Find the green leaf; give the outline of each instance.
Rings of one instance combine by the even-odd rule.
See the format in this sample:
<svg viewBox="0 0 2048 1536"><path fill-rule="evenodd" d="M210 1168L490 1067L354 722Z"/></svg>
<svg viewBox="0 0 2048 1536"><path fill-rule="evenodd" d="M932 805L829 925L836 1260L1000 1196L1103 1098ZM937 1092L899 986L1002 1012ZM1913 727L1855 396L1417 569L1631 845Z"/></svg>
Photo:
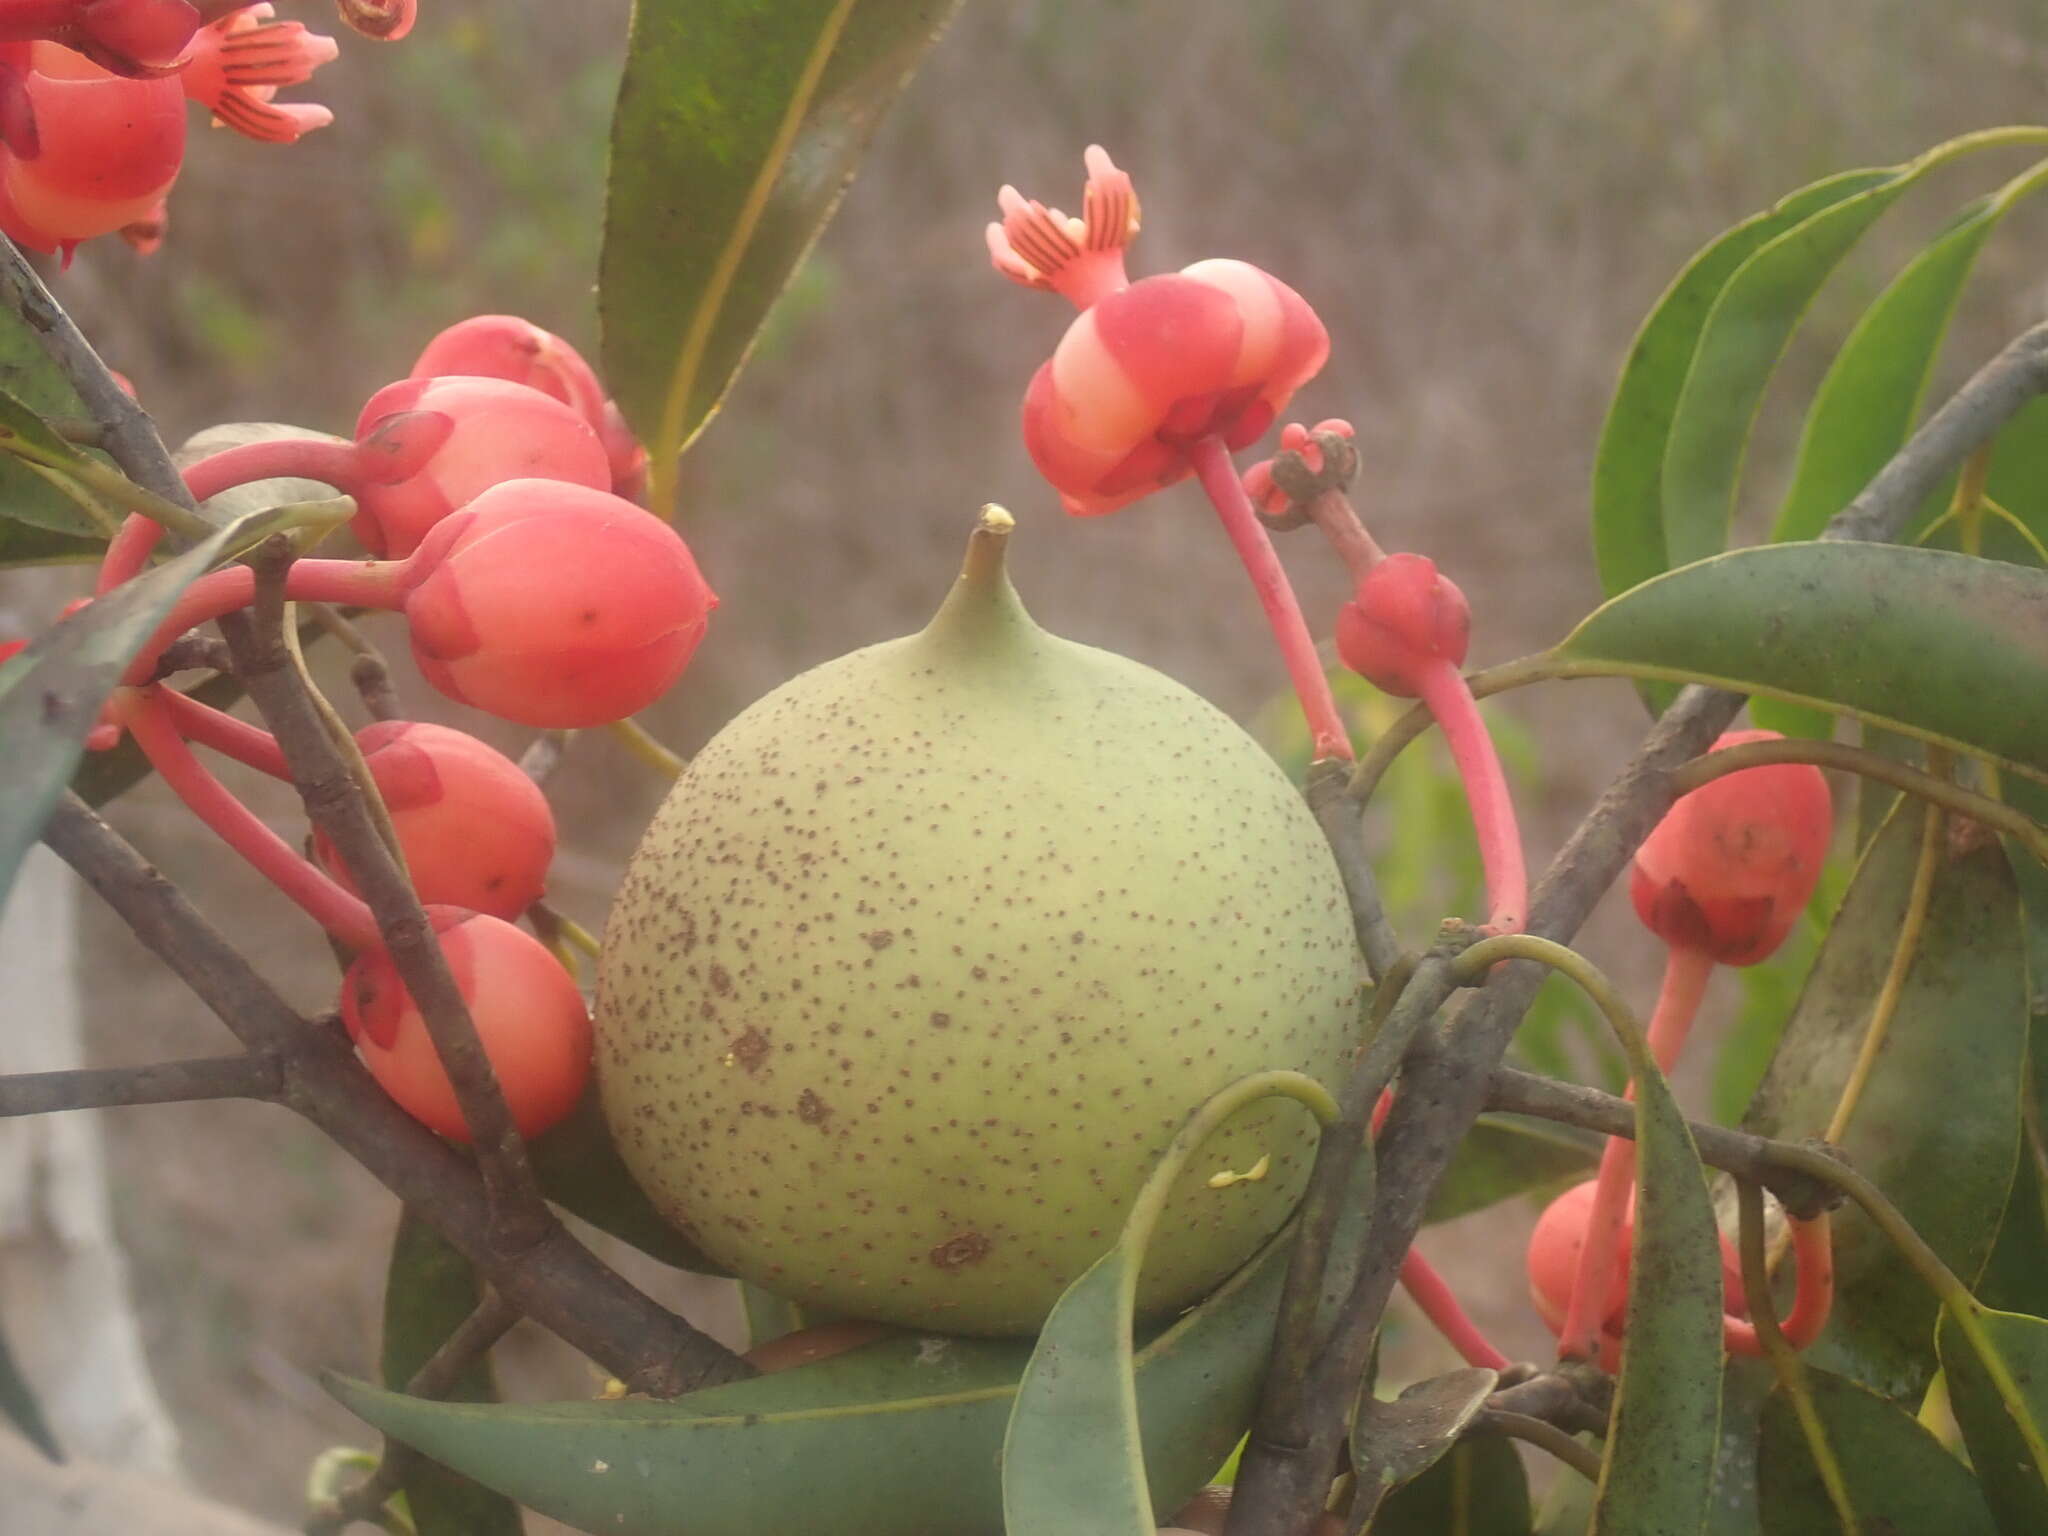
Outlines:
<svg viewBox="0 0 2048 1536"><path fill-rule="evenodd" d="M204 459L235 447L278 440L311 440L345 444L349 440L287 423L259 422L225 423L206 428L188 438L173 456L181 472ZM204 508L218 521L293 503L329 499L339 494L336 488L318 480L284 477L237 485L210 497Z"/></svg>
<svg viewBox="0 0 2048 1536"><path fill-rule="evenodd" d="M1636 1212L1621 1370L1592 1526L1593 1536L1638 1536L1644 1532L1697 1531L1707 1516L1713 1483L1721 1413L1723 1287L1719 1238L1697 1149L1668 1083L1652 1065L1636 1079L1638 1146Z"/></svg>
<svg viewBox="0 0 2048 1536"><path fill-rule="evenodd" d="M1851 1163L1876 1182L1944 1261L1968 1282L1983 1270L2010 1187L2020 1135L2018 1091L2026 1049L2025 964L2017 897L2002 851L1993 840L1952 845L1946 835L1936 843L1937 862L1921 937L1879 1055L1840 1143ZM1864 856L1765 1080L1743 1124L1753 1132L1796 1140L1826 1129L1865 1037L1872 1010L1892 962L1923 837L1924 813L1917 802L1901 804ZM1807 1358L1895 1398L1923 1390L1933 1373L1932 1335L1937 1301L1860 1210L1847 1207L1834 1216L1836 1302L1830 1322Z"/></svg>
<svg viewBox="0 0 2048 1536"><path fill-rule="evenodd" d="M483 1293L475 1267L407 1206L402 1212L387 1273L380 1374L387 1386L402 1387L474 1310ZM418 1536L519 1536L523 1528L518 1510L506 1497L422 1458L410 1467L401 1487ZM499 1395L487 1356L473 1364L446 1395L450 1401L495 1402Z"/></svg>
<svg viewBox="0 0 2048 1536"><path fill-rule="evenodd" d="M12 456L0 452L0 563L13 564L79 555L104 545L104 537L75 502L42 476ZM61 370L18 314L0 315L0 396L36 417L83 419L89 414Z"/></svg>
<svg viewBox="0 0 2048 1536"><path fill-rule="evenodd" d="M1325 1123L1336 1116L1336 1106L1319 1084L1297 1072L1268 1072L1245 1078L1216 1094L1191 1116L1163 1153L1133 1204L1115 1245L1066 1289L1047 1318L1019 1383L1002 1447L1003 1528L1007 1536L1152 1536L1154 1516L1178 1508L1183 1496L1156 1498L1147 1481L1133 1342L1135 1296L1144 1254L1161 1211L1186 1165L1209 1135L1260 1098L1283 1094L1312 1105Z"/></svg>
<svg viewBox="0 0 2048 1536"><path fill-rule="evenodd" d="M804 1367L664 1401L465 1405L416 1400L341 1378L329 1378L330 1390L365 1420L528 1506L574 1526L632 1536L756 1536L771 1529L825 1534L820 1511L832 1511L831 1536L949 1536L1002 1529L999 1447L1033 1342L903 1334ZM1208 1481L1249 1423L1270 1344L1292 1228L1199 1306L1142 1343L1133 1355L1148 1482L1164 1508L1175 1507Z"/></svg>
<svg viewBox="0 0 2048 1536"><path fill-rule="evenodd" d="M1894 169L1888 176L1822 210L1759 247L1727 282L1707 319L1674 414L1662 469L1661 494L1667 560L1675 567L1708 557L1724 549L1750 431L1767 385L1793 333L1825 280L1876 219L1928 171L1962 155L1999 144L2048 143L2048 130L1997 130L1953 139Z"/></svg>
<svg viewBox="0 0 2048 1536"><path fill-rule="evenodd" d="M32 1390L15 1361L4 1334L0 1332L0 1415L10 1422L51 1461L61 1463L65 1458Z"/></svg>
<svg viewBox="0 0 2048 1536"><path fill-rule="evenodd" d="M1988 754L2037 775L2048 773L2048 710L2015 706L2015 701L2048 698L2048 572L1950 553L1879 544L1823 542L1741 549L1670 572L1603 604L1551 653L1561 676L1614 675L1704 683L1829 707L1965 752Z"/></svg>
<svg viewBox="0 0 2048 1536"><path fill-rule="evenodd" d="M1740 1355L1728 1357L1724 1364L1720 1437L1709 1516L1703 1536L1759 1536L1757 1444L1760 1412L1777 1379L1769 1365L1760 1359Z"/></svg>
<svg viewBox="0 0 2048 1536"><path fill-rule="evenodd" d="M1841 1469L1850 1503L1862 1531L1925 1532L1951 1536L1998 1536L1975 1476L1905 1409L1851 1381L1823 1370L1809 1369L1802 1374L1823 1434ZM1760 1511L1764 1536L1812 1536L1839 1531L1840 1525L1791 1402L1781 1389L1771 1392L1762 1412L1759 1442Z"/></svg>
<svg viewBox="0 0 2048 1536"><path fill-rule="evenodd" d="M801 1311L794 1302L742 1281L739 1287L746 1324L749 1348L755 1348L798 1331L806 1325Z"/></svg>
<svg viewBox="0 0 2048 1536"><path fill-rule="evenodd" d="M1512 1443L1503 1437L1487 1435L1462 1440L1418 1478L1399 1487L1386 1500L1367 1530L1371 1536L1529 1536L1533 1519L1526 1472ZM1583 1483L1576 1473L1564 1472L1561 1477Z"/></svg>
<svg viewBox="0 0 2048 1536"><path fill-rule="evenodd" d="M594 1081L567 1120L528 1142L529 1157L544 1195L562 1209L668 1265L702 1274L720 1276L730 1273L703 1255L691 1241L664 1220L629 1173L619 1157L603 1117Z"/></svg>
<svg viewBox="0 0 2048 1536"><path fill-rule="evenodd" d="M1360 1385L1350 1440L1355 1479L1351 1514L1354 1526L1377 1510L1391 1492L1425 1474L1450 1452L1499 1382L1497 1371L1472 1366L1414 1384L1389 1401L1376 1397L1369 1378Z"/></svg>
<svg viewBox="0 0 2048 1536"><path fill-rule="evenodd" d="M82 753L83 740L125 667L169 613L182 591L207 570L220 553L261 525L250 518L214 533L195 547L52 626L0 669L0 780L9 790L0 804L0 902L10 888L23 854L38 840L44 820L64 788Z"/></svg>
<svg viewBox="0 0 2048 1536"><path fill-rule="evenodd" d="M1596 1166L1600 1155L1600 1138L1553 1123L1520 1116L1494 1113L1481 1116L1464 1138L1432 1197L1424 1219L1428 1223L1451 1220L1519 1195L1546 1197L1586 1178Z"/></svg>
<svg viewBox="0 0 2048 1536"><path fill-rule="evenodd" d="M953 13L956 0L638 0L612 133L606 224L599 288L604 373L626 417L647 445L657 490L651 504L665 514L675 458L710 418L741 367L769 310L829 218L880 119Z"/></svg>
<svg viewBox="0 0 2048 1536"><path fill-rule="evenodd" d="M2048 1527L2048 1444L2044 1444L2044 1427L2048 1427L2048 1321L1978 1307L1967 1326L1945 1308L1938 1324L1937 1345L1950 1390L1951 1404L1999 1530L2006 1536L2033 1536Z"/></svg>
<svg viewBox="0 0 2048 1536"><path fill-rule="evenodd" d="M1828 520L1850 502L1901 448L1911 433L1953 312L1984 244L2011 208L2048 182L2048 164L2034 166L1995 193L1974 202L1908 264L1863 314L1829 368L1806 418L1792 480L1771 535L1772 542L1817 538Z"/></svg>
<svg viewBox="0 0 2048 1536"><path fill-rule="evenodd" d="M1658 302L1636 337L1604 423L1596 453L1592 487L1593 546L1603 590L1611 597L1669 569L1662 500L1663 465L1674 416L1708 316L1734 273L1762 246L1831 206L1891 181L1891 169L1864 169L1837 174L1800 190L1720 236L1695 255Z"/></svg>

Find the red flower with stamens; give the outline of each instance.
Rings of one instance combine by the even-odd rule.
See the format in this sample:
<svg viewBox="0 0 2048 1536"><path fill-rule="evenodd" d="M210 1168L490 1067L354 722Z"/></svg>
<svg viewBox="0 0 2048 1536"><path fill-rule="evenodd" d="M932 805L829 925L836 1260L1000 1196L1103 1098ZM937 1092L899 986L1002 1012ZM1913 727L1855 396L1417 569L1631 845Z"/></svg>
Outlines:
<svg viewBox="0 0 2048 1536"><path fill-rule="evenodd" d="M273 21L274 7L266 3L247 6L200 30L181 75L185 95L211 110L216 126L227 126L259 142L288 143L333 121L333 113L322 105L302 103L277 104L273 99L279 88L304 83L319 66L336 58L339 48L331 37L309 32L302 23Z"/></svg>
<svg viewBox="0 0 2048 1536"><path fill-rule="evenodd" d="M1004 187L997 198L1004 218L988 228L988 246L996 269L1022 285L1062 293L1083 310L1027 390L1023 415L1026 447L1071 514L1094 515L1113 511L1192 473L1194 444L1214 436L1228 449L1243 448L1263 435L1297 388L1320 369L1330 350L1326 331L1301 295L1258 268L1237 260L1213 259L1132 283L1126 278L1123 251L1139 227L1139 206L1129 180L1099 146L1091 146L1083 217L1073 219Z"/></svg>

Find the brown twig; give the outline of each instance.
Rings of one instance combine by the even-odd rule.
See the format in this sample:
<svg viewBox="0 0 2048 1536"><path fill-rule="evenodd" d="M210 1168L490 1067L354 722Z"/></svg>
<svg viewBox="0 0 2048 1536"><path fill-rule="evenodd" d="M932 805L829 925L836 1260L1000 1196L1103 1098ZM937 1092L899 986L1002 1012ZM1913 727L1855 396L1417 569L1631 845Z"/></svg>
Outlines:
<svg viewBox="0 0 2048 1536"><path fill-rule="evenodd" d="M574 730L550 730L544 732L531 743L519 759L519 767L536 785L544 787L562 760L569 744L577 734Z"/></svg>
<svg viewBox="0 0 2048 1536"><path fill-rule="evenodd" d="M278 1101L307 1118L409 1205L477 1266L506 1300L638 1390L663 1397L755 1374L745 1363L631 1286L559 1226L523 1254L510 1254L492 1227L477 1170L472 1163L399 1109L369 1077L343 1039L309 1024L286 1004L184 896L75 795L66 795L45 827L45 840L251 1050L277 1056L285 1074Z"/></svg>
<svg viewBox="0 0 2048 1536"><path fill-rule="evenodd" d="M1303 793L1334 857L1344 886L1360 947L1374 980L1382 983L1401 958L1401 946L1380 899L1365 844L1361 806L1345 792L1350 765L1340 760L1326 759L1311 765Z"/></svg>
<svg viewBox="0 0 2048 1536"><path fill-rule="evenodd" d="M1229 1528L1230 1536L1288 1536L1305 1527L1326 1502L1328 1467L1404 1255L1421 1224L1429 1199L1470 1126L1485 1106L1495 1070L1543 978L1541 968L1521 961L1500 967L1483 989L1457 1008L1444 1033L1458 1044L1413 1065L1380 1137L1371 1244L1334 1335L1297 1388L1268 1390L1242 1463ZM1706 750L1742 708L1743 696L1695 685L1683 689L1559 854L1533 896L1528 931L1567 943L1675 798L1673 773ZM2048 323L2028 330L1971 378L1827 527L1825 538L1876 540L1895 538L1931 488L2048 386ZM1294 1358L1283 1332L1268 1383ZM1284 1420L1274 1415L1275 1400L1296 1407Z"/></svg>
<svg viewBox="0 0 2048 1536"><path fill-rule="evenodd" d="M388 663L381 651L363 630L332 604L314 603L304 605L322 630L336 638L352 655L350 678L366 710L375 720L386 721L403 718L403 708L392 682Z"/></svg>
<svg viewBox="0 0 2048 1536"><path fill-rule="evenodd" d="M231 1098L275 1101L283 1091L283 1063L273 1054L263 1053L125 1067L65 1070L0 1076L0 1118L91 1108L105 1108Z"/></svg>
<svg viewBox="0 0 2048 1536"><path fill-rule="evenodd" d="M494 1292L487 1292L477 1306L404 1385L406 1395L432 1399L445 1398L471 1366L483 1357L519 1321L519 1313ZM302 1526L303 1536L335 1536L354 1522L374 1520L404 1483L419 1456L411 1447L386 1435L377 1467L365 1480L324 1507L314 1510Z"/></svg>

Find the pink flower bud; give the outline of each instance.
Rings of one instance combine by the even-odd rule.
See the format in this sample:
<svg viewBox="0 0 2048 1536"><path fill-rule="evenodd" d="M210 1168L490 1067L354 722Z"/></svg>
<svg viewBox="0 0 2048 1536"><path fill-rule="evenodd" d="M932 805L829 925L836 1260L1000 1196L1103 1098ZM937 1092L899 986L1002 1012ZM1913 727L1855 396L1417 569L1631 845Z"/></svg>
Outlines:
<svg viewBox="0 0 2048 1536"><path fill-rule="evenodd" d="M1422 668L1446 662L1454 668L1462 666L1469 643L1470 611L1462 592L1423 555L1403 552L1390 555L1375 565L1358 585L1354 601L1341 608L1336 627L1337 652L1346 665L1388 693L1403 697L1420 696Z"/></svg>
<svg viewBox="0 0 2048 1536"><path fill-rule="evenodd" d="M442 523L413 556L399 582L415 655L427 680L450 697L522 723L551 728L583 727L625 718L654 701L683 673L718 602L681 537L662 520L610 493L558 481L526 479L499 483Z"/></svg>
<svg viewBox="0 0 2048 1536"><path fill-rule="evenodd" d="M464 908L511 920L541 896L556 844L555 826L546 798L515 762L469 734L431 723L392 721L371 724L355 736L386 807L420 901ZM350 892L358 890L325 834L315 832L314 858Z"/></svg>
<svg viewBox="0 0 2048 1536"><path fill-rule="evenodd" d="M332 112L322 105L299 103L278 104L273 100L279 88L306 82L317 68L338 56L338 47L333 38L309 32L301 22L275 22L273 5L253 4L226 16L199 32L181 76L186 95L210 109L216 125L230 127L252 139L285 144L334 121Z"/></svg>
<svg viewBox="0 0 2048 1536"><path fill-rule="evenodd" d="M535 938L497 918L447 907L429 908L430 922L520 1131L529 1137L559 1122L575 1107L589 1074L592 1028L579 991L565 969ZM467 1143L470 1132L426 1028L387 951L376 947L358 956L345 974L341 994L342 1018L369 1072L402 1109L442 1136Z"/></svg>
<svg viewBox="0 0 2048 1536"><path fill-rule="evenodd" d="M1641 922L1671 946L1705 951L1716 963L1739 966L1759 963L1775 952L1800 917L1817 884L1832 833L1832 801L1822 772L1811 764L1774 764L1745 769L1716 779L1681 797L1638 849L1631 872L1630 895ZM1713 750L1780 738L1773 731L1749 730L1724 734Z"/></svg>
<svg viewBox="0 0 2048 1536"><path fill-rule="evenodd" d="M21 244L46 252L70 252L78 243L154 216L180 169L185 143L184 97L175 78L133 79L117 77L72 50L40 41L26 49L27 67L20 77L20 91L34 124L35 153L29 158L19 146L19 125L9 136L10 151L0 161L0 228Z"/></svg>
<svg viewBox="0 0 2048 1536"><path fill-rule="evenodd" d="M375 475L395 482L361 487L352 528L365 547L382 558L410 555L438 522L489 487L510 480L536 477L603 489L611 484L610 465L596 433L568 406L535 389L500 379L457 375L406 379L380 389L363 408L355 436L366 461L374 454L388 461ZM415 412L411 421L392 420Z"/></svg>

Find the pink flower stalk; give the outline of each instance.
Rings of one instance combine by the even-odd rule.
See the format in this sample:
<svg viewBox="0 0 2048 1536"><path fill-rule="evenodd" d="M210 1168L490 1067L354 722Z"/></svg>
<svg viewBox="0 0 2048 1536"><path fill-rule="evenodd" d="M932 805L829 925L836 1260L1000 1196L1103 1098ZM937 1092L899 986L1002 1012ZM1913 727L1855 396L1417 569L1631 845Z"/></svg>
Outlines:
<svg viewBox="0 0 2048 1536"><path fill-rule="evenodd" d="M503 379L540 390L574 409L598 436L610 461L613 493L638 502L644 490L648 457L614 402L606 398L595 373L578 351L565 340L517 316L480 314L449 327L432 339L417 359L409 375L414 379L459 374Z"/></svg>
<svg viewBox="0 0 2048 1536"><path fill-rule="evenodd" d="M1003 218L988 228L989 254L998 272L1025 286L1061 293L1082 311L1026 390L1023 433L1033 460L1072 515L1109 513L1196 473L1251 575L1311 727L1316 757L1350 757L1350 744L1291 589L1228 457L1263 434L1299 386L1318 371L1329 354L1328 333L1296 292L1253 265L1219 258L1131 283L1125 272L1124 250L1139 228L1139 207L1129 179L1098 145L1089 147L1082 217L1071 218L1004 187L997 198Z"/></svg>
<svg viewBox="0 0 2048 1536"><path fill-rule="evenodd" d="M0 45L0 73L7 80L0 106L0 228L21 245L44 252L61 252L67 264L76 246L87 239L161 218L161 205L180 169L185 145L184 97L175 78L121 78L72 50L47 42Z"/></svg>
<svg viewBox="0 0 2048 1536"><path fill-rule="evenodd" d="M266 2L237 10L199 31L180 76L185 94L211 111L215 125L230 127L254 140L285 144L334 121L331 110L316 104L274 102L278 89L306 82L317 68L338 56L338 46L331 37L309 32L302 23L273 21L274 7Z"/></svg>
<svg viewBox="0 0 2048 1536"><path fill-rule="evenodd" d="M1444 732L1470 805L1487 881L1490 925L1498 931L1517 930L1526 919L1528 898L1526 864L1514 811L1498 756L1461 672L1470 634L1470 609L1461 591L1421 554L1395 553L1372 563L1336 622L1337 651L1345 664L1391 695L1422 698Z"/></svg>

